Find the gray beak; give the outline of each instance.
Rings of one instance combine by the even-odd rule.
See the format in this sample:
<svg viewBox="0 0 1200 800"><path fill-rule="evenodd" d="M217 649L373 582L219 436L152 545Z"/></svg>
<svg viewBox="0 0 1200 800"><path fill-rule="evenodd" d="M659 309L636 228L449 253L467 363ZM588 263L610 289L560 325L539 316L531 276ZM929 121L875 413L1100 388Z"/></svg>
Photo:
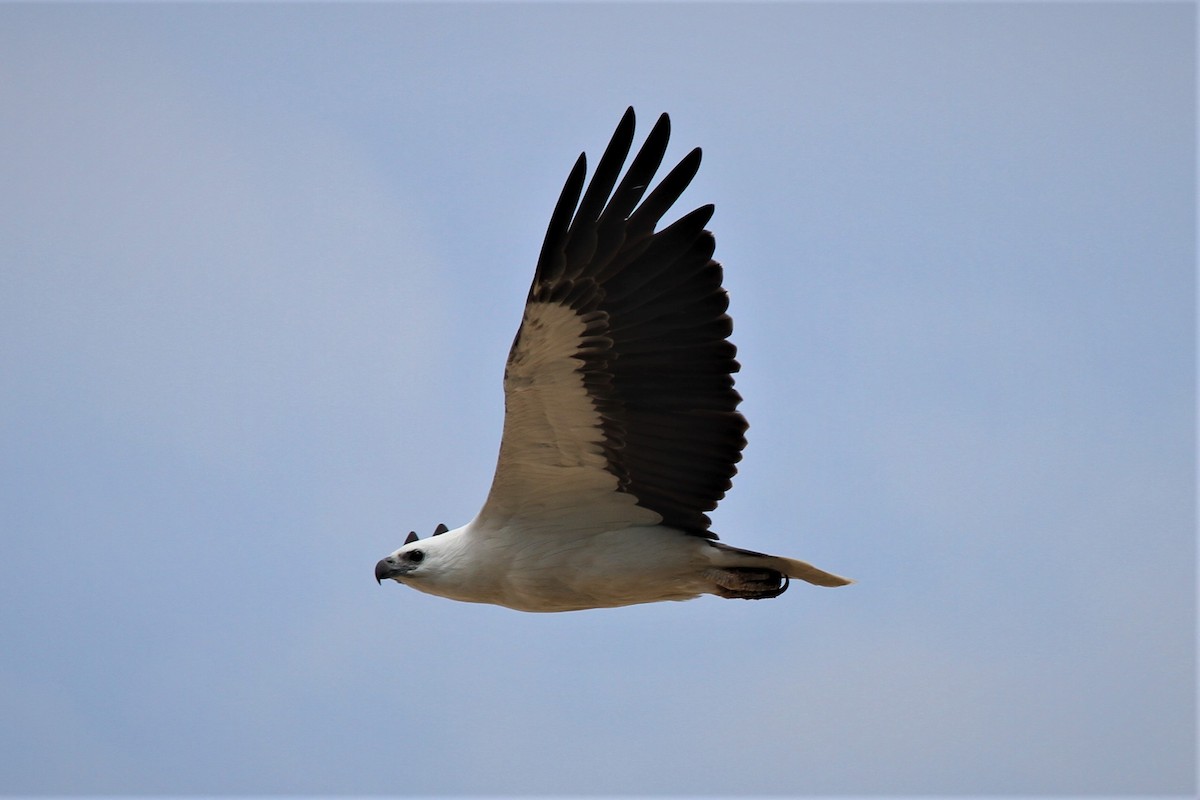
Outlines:
<svg viewBox="0 0 1200 800"><path fill-rule="evenodd" d="M389 579L401 574L405 571L398 566L397 561L394 557L389 556L382 559L376 564L374 573L377 583L381 584L383 579Z"/></svg>

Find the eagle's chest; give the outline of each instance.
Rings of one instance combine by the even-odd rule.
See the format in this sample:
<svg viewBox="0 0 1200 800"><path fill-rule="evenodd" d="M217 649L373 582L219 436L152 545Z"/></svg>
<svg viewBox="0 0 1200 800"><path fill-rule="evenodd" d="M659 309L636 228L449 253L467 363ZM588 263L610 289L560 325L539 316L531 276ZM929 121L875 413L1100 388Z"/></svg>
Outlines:
<svg viewBox="0 0 1200 800"><path fill-rule="evenodd" d="M462 601L497 604L524 611L564 611L693 598L703 592L705 562L701 550L707 542L670 529L655 526L647 528L633 528L574 536L562 533L526 532L488 537L465 551L459 568L446 575L446 580L416 588Z"/></svg>

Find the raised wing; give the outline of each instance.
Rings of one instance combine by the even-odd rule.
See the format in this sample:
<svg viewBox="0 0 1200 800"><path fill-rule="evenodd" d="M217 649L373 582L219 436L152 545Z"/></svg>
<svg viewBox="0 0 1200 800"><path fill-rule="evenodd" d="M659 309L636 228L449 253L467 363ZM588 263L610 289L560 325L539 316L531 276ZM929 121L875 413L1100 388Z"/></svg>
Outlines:
<svg viewBox="0 0 1200 800"><path fill-rule="evenodd" d="M714 211L711 204L698 208L656 233L656 226L696 174L702 153L695 148L642 200L667 148L670 119L662 114L618 185L618 179L632 142L635 121L632 107L621 120L585 193L586 156L580 155L564 187L550 221L521 324L510 352L505 375L506 411L502 443L493 485L477 521L488 527L519 520L523 528L581 526L602 530L617 526L662 524L714 540L708 515L732 484L747 428L731 376L738 370L720 264L713 260L714 238L704 227Z"/></svg>

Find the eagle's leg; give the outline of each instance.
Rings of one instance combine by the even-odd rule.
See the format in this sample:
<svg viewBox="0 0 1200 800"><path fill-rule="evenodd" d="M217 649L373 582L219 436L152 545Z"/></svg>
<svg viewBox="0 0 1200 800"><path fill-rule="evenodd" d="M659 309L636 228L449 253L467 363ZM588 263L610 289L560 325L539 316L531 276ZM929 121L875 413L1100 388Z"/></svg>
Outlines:
<svg viewBox="0 0 1200 800"><path fill-rule="evenodd" d="M705 576L714 584L713 593L725 598L754 599L763 599L777 597L787 590L789 583L787 576L775 570L761 568L739 567L724 567L708 569Z"/></svg>

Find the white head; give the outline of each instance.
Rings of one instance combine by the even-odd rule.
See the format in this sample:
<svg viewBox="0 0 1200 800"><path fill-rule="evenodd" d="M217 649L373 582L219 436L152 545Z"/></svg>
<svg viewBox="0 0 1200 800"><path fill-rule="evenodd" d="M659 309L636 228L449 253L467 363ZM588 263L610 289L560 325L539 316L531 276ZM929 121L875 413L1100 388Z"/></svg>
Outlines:
<svg viewBox="0 0 1200 800"><path fill-rule="evenodd" d="M380 583L385 579L391 579L423 590L422 581L436 582L437 576L445 570L446 563L457 549L454 542L458 530L443 539L434 539L449 531L445 524L439 524L431 537L423 541L419 540L415 532L410 532L403 546L378 562L375 568L376 581Z"/></svg>

